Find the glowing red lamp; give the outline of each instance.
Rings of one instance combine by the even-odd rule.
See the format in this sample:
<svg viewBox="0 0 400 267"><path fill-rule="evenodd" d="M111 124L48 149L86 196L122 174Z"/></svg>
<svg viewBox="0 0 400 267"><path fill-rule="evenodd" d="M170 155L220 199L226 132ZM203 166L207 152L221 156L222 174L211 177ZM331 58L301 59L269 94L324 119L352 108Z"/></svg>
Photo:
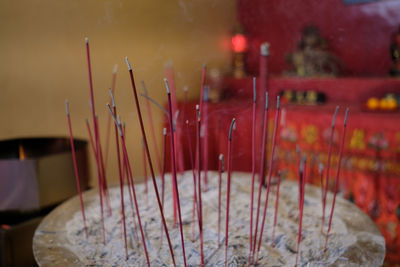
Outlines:
<svg viewBox="0 0 400 267"><path fill-rule="evenodd" d="M237 53L241 53L245 51L247 47L247 40L244 34L238 33L232 37L232 47L234 52Z"/></svg>

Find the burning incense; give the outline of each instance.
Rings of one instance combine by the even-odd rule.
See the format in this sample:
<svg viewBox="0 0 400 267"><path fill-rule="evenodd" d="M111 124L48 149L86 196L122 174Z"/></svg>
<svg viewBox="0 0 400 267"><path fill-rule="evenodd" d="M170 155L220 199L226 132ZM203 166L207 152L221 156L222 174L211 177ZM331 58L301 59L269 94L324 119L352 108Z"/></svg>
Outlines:
<svg viewBox="0 0 400 267"><path fill-rule="evenodd" d="M232 153L232 134L233 128L235 124L236 119L234 118L233 117L230 127L228 141L228 152L227 173L227 195L226 214L226 218L225 239L225 267L227 267L228 262L227 261L228 248L229 220L230 199L230 187L231 183Z"/></svg>
<svg viewBox="0 0 400 267"><path fill-rule="evenodd" d="M348 117L349 109L348 107L346 110L343 129L341 142L340 146L338 164L335 181L335 189L332 204L329 220L328 229L326 235L326 240L324 250L325 252L327 248L329 234L331 227L332 220L335 204L336 197L338 189L339 181L339 177L343 152L345 138L347 121Z"/></svg>
<svg viewBox="0 0 400 267"><path fill-rule="evenodd" d="M262 162L266 161L265 160L266 140L267 131L268 117L268 92L266 92L265 97L265 106L263 118L263 124L262 141L260 166L259 179L259 187L257 205L256 221L255 225L255 229L253 237L253 245L252 247L253 251L252 250L253 257L255 251L258 227L259 215L260 208L261 202L261 194L263 181L264 168Z"/></svg>
<svg viewBox="0 0 400 267"><path fill-rule="evenodd" d="M203 235L203 231L202 210L202 200L201 179L201 141L200 137L201 127L201 114L199 109L199 105L196 105L197 117L197 124L196 133L197 145L196 149L197 153L197 169L198 173L197 177L197 181L198 189L197 187L198 197L198 206L197 204L198 211L199 233L200 238L201 258L201 266L204 266L205 262L204 261L204 256Z"/></svg>
<svg viewBox="0 0 400 267"><path fill-rule="evenodd" d="M105 167L107 168L108 159L109 151L109 143L111 124L111 117L112 116L108 115L107 124L106 141L105 160ZM116 64L115 63L112 74L111 89L111 91L114 95L115 91L116 77L118 65ZM111 97L110 100L112 101Z"/></svg>
<svg viewBox="0 0 400 267"><path fill-rule="evenodd" d="M329 176L330 166L331 156L333 141L334 133L335 121L339 108L339 106L336 106L336 107L332 120L330 135L329 142L328 154L326 170L326 174L325 187L323 195L322 212L323 210L322 217L322 232L325 220L325 216L326 198L328 189L329 181Z"/></svg>
<svg viewBox="0 0 400 267"><path fill-rule="evenodd" d="M141 129L142 135L146 151L149 167L151 173L153 185L155 192L163 224L164 228L167 238L170 251L174 266L176 266L175 261L174 255L171 242L170 239L168 229L166 223L162 206L157 186L153 167L150 155L145 132L144 127L142 116L137 94L136 86L134 80L132 69L127 57L125 59L127 64L129 73L135 101L136 104L136 108Z"/></svg>
<svg viewBox="0 0 400 267"><path fill-rule="evenodd" d="M253 81L253 104L252 125L252 170L251 191L250 212L250 226L249 243L250 241L249 248L249 264L251 260L252 250L253 240L252 242L253 236L253 217L254 187L255 178L256 162L256 148L255 150L256 144L255 145L256 137L256 105L256 79L254 76Z"/></svg>
<svg viewBox="0 0 400 267"><path fill-rule="evenodd" d="M121 206L122 220L123 228L124 242L126 258L127 260L128 258L127 240L126 233L126 222L125 217L124 196L124 180L121 165L120 153L119 144L118 130L117 125L114 125L116 144L117 160L119 177L120 179L120 190ZM112 106L114 114L115 114L116 116L117 112L115 101L112 90L110 89L109 91L112 102Z"/></svg>
<svg viewBox="0 0 400 267"><path fill-rule="evenodd" d="M221 216L221 196L222 178L222 174L224 171L224 158L223 154L220 154L219 157L219 165L218 169L219 173L218 184L218 246L219 248L220 240L220 234Z"/></svg>
<svg viewBox="0 0 400 267"><path fill-rule="evenodd" d="M90 56L89 42L87 36L85 39L88 68L89 82L90 95L92 116L93 121L93 125L95 133L96 157L95 156L96 161L96 165L98 177L99 194L100 202L101 215L102 227L103 240L103 244L105 244L105 235L104 222L103 199L103 189L102 174L100 168L99 156L98 153L99 149L98 140L97 124L94 99L93 86L91 67Z"/></svg>
<svg viewBox="0 0 400 267"><path fill-rule="evenodd" d="M146 242L143 229L142 227L140 213L137 201L134 183L133 181L133 177L130 164L125 142L125 137L119 124L109 104L107 104L107 106L112 117L114 121L118 128L118 130L120 134L121 141L124 157L129 175L129 178L131 183L133 196L135 205L138 222L141 234L142 242L144 249L147 262L147 265L150 267L150 262L147 250Z"/></svg>
<svg viewBox="0 0 400 267"><path fill-rule="evenodd" d="M194 164L193 155L192 142L191 142L189 126L189 122L190 121L186 120L186 129L189 148L189 153L191 166L193 177L193 186L194 184L193 193L193 198L192 217L192 240L194 240L195 232L195 227L194 229L195 223L195 212L197 200L196 180L195 168Z"/></svg>
<svg viewBox="0 0 400 267"><path fill-rule="evenodd" d="M77 164L76 157L74 142L73 138L71 121L70 117L69 108L69 103L67 99L65 103L66 107L66 113L70 138L70 142L73 160L74 169L77 186L78 194L79 194L81 210L83 222L86 238L88 238L88 234L87 230L85 213L81 189L80 185L78 168Z"/></svg>
<svg viewBox="0 0 400 267"><path fill-rule="evenodd" d="M273 136L271 154L269 161L268 176L268 181L266 193L262 223L261 224L260 235L256 254L255 263L257 263L258 254L260 249L262 238L264 227L266 214L268 206L269 194L271 186L272 171L273 159L275 151L276 145L276 138L278 130L279 125L280 103L280 98L281 97L277 96L277 106Z"/></svg>
<svg viewBox="0 0 400 267"><path fill-rule="evenodd" d="M304 185L305 187L304 179L305 181L304 173L306 161L306 157L304 155L304 157L301 161L299 167L299 174L300 172L299 181L299 189L300 187L299 194L300 201L299 204L299 219L298 236L297 245L296 262L295 266L297 266L298 262L298 257L300 253L300 247L302 235L302 218L303 214L304 198Z"/></svg>
<svg viewBox="0 0 400 267"><path fill-rule="evenodd" d="M187 266L186 261L186 257L184 240L182 222L181 211L180 204L179 191L176 174L175 148L174 138L172 134L170 137L170 142L172 158L172 167L173 183L175 190L179 220L179 223L181 239L182 249L184 264L185 267ZM168 100L168 108L170 116L169 117L170 128L170 132L173 133L172 109L171 96L171 95L167 79L165 77L164 82L166 87Z"/></svg>
<svg viewBox="0 0 400 267"><path fill-rule="evenodd" d="M277 176L277 186L276 193L275 208L274 215L273 228L272 237L272 241L273 247L275 244L275 232L277 220L277 216L279 203L279 195L280 183L281 175L280 171L278 171Z"/></svg>

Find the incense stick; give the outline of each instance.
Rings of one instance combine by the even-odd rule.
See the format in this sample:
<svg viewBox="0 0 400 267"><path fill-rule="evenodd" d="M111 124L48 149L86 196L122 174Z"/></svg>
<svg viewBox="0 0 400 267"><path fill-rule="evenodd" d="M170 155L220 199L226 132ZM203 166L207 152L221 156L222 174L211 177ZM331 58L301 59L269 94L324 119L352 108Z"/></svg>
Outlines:
<svg viewBox="0 0 400 267"><path fill-rule="evenodd" d="M330 135L329 140L328 156L327 161L326 170L326 174L325 187L323 195L323 199L322 208L323 212L322 217L322 233L325 220L325 216L326 198L328 189L329 181L329 174L330 168L331 154L332 150L334 133L335 121L339 108L339 106L336 106L334 114L332 119Z"/></svg>
<svg viewBox="0 0 400 267"><path fill-rule="evenodd" d="M208 190L208 138L208 129L209 125L208 118L208 108L209 86L204 86L203 93L203 122L204 127L203 138L203 167L204 175L203 177L206 190Z"/></svg>
<svg viewBox="0 0 400 267"><path fill-rule="evenodd" d="M323 234L324 212L324 208L323 204L324 200L324 184L323 180L324 176L324 166L321 162L319 165L319 168L320 181L321 195L322 210L321 221L321 233Z"/></svg>
<svg viewBox="0 0 400 267"><path fill-rule="evenodd" d="M89 42L87 37L85 38L86 50L87 62L88 66L89 84L90 93L91 105L92 117L93 121L93 125L95 133L96 149L96 166L98 177L99 194L100 202L101 215L102 227L103 240L103 244L105 244L105 236L104 221L103 200L103 185L101 173L99 160L98 153L99 149L98 144L98 133L96 130L97 127L95 108L94 100L93 85L91 68L90 55Z"/></svg>
<svg viewBox="0 0 400 267"><path fill-rule="evenodd" d="M87 118L85 120L87 126L88 136L89 134L89 139L91 146L93 154L96 156L96 150L93 138L90 127L90 124Z"/></svg>
<svg viewBox="0 0 400 267"><path fill-rule="evenodd" d="M105 167L107 170L108 163L109 147L109 143L111 124L111 117L108 113L107 124L106 141L105 160ZM116 77L118 65L116 64L115 64L113 69L112 76L111 84L111 88L110 88L112 93L115 94L115 91ZM111 98L110 99L112 102Z"/></svg>
<svg viewBox="0 0 400 267"><path fill-rule="evenodd" d="M117 125L114 124L115 137L116 141L116 149L117 157L118 171L120 182L120 190L121 206L122 220L123 228L124 242L126 258L127 260L128 258L127 240L126 233L126 222L125 217L124 196L124 180L122 172L120 154L119 143L119 139ZM112 90L111 89L109 90L111 101L112 99L112 105L114 114L117 115L117 111L115 101Z"/></svg>
<svg viewBox="0 0 400 267"><path fill-rule="evenodd" d="M346 128L349 110L349 108L346 109L346 110L343 129L341 142L340 146L338 164L335 181L335 189L332 204L329 220L328 229L326 235L326 239L325 244L324 251L326 251L328 242L328 239L331 227L332 220L335 204L336 197L338 189L339 179L340 170L341 166L341 162L343 153L345 137L346 132Z"/></svg>
<svg viewBox="0 0 400 267"><path fill-rule="evenodd" d="M146 242L143 229L142 227L140 213L137 201L133 177L130 164L125 142L124 135L121 128L117 121L109 104L107 104L107 106L112 117L116 125L117 125L120 136L122 146L124 157L129 175L129 178L131 183L133 196L135 205L138 222L141 234L142 243L144 248L147 264L150 267L150 263L149 256L147 250Z"/></svg>
<svg viewBox="0 0 400 267"><path fill-rule="evenodd" d="M198 173L197 177L197 181L198 189L197 187L198 197L198 206L197 204L198 211L199 233L200 238L201 262L201 266L204 266L205 262L204 261L204 254L203 233L202 208L202 200L201 179L201 141L200 137L201 125L201 114L199 109L199 105L196 105L197 119L196 135L197 143L197 148L196 146L197 154L197 169Z"/></svg>
<svg viewBox="0 0 400 267"><path fill-rule="evenodd" d="M170 142L172 158L172 169L173 183L175 190L176 197L177 203L178 214L181 239L183 258L184 262L184 266L187 266L186 261L186 257L184 240L182 222L181 211L180 204L179 191L176 174L175 148L174 138L172 134L170 137ZM168 108L170 116L169 115L170 130L171 134L173 132L172 111L171 95L167 79L165 78L164 77L164 82L166 87L168 100Z"/></svg>
<svg viewBox="0 0 400 267"><path fill-rule="evenodd" d="M260 208L261 202L261 195L263 180L263 175L264 171L263 168L264 168L262 163L265 159L266 141L267 130L268 118L268 92L266 92L265 97L265 106L263 118L263 126L262 139L261 156L260 163L259 182L259 186L257 202L257 207L256 218L255 229L253 237L253 244L252 249L253 249L252 253L254 258L254 253L255 251L258 227L259 215Z"/></svg>
<svg viewBox="0 0 400 267"><path fill-rule="evenodd" d="M280 171L278 171L277 176L277 182L276 197L275 204L274 219L273 224L272 239L272 243L274 247L275 245L275 232L277 220L277 216L279 203L279 195L280 183L281 175Z"/></svg>
<svg viewBox="0 0 400 267"><path fill-rule="evenodd" d="M225 238L225 267L229 266L228 265L227 258L228 250L229 220L230 200L230 194L231 178L232 158L232 134L233 128L236 120L237 119L233 118L230 127L229 131L228 144L228 152L227 173L227 192L226 213L226 217Z"/></svg>
<svg viewBox="0 0 400 267"><path fill-rule="evenodd" d="M219 173L218 182L218 248L220 244L220 234L221 216L221 196L222 178L222 174L224 171L224 158L223 154L220 154L219 157L219 165L218 169Z"/></svg>
<svg viewBox="0 0 400 267"><path fill-rule="evenodd" d="M142 156L143 162L144 178L145 188L146 200L147 205L148 203L148 180L147 171L146 156L146 152L144 147L143 140L142 141Z"/></svg>
<svg viewBox="0 0 400 267"><path fill-rule="evenodd" d="M200 114L201 114L203 110L202 111L203 105L203 98L205 82L206 78L206 74L207 68L206 64L203 64L202 68L201 81L201 86L200 90L201 88L200 97Z"/></svg>
<svg viewBox="0 0 400 267"><path fill-rule="evenodd" d="M127 64L131 82L131 84L133 92L136 105L136 108L142 134L142 137L144 141L149 167L151 173L153 185L155 192L163 224L164 228L167 238L170 251L174 266L176 266L174 255L171 242L170 239L168 229L166 224L163 210L157 186L154 172L150 155L145 132L144 127L142 116L137 94L136 86L134 80L132 69L127 57L125 59Z"/></svg>
<svg viewBox="0 0 400 267"><path fill-rule="evenodd" d="M76 158L75 147L73 138L71 121L70 117L69 108L69 103L67 99L65 103L66 107L66 113L68 126L70 138L70 143L72 154L74 169L78 193L79 194L81 210L83 222L86 238L87 240L88 236L88 235L86 223L86 219L82 194L79 177L79 173Z"/></svg>
<svg viewBox="0 0 400 267"><path fill-rule="evenodd" d="M255 175L256 169L256 151L255 147L256 135L256 85L256 79L254 76L253 81L253 103L252 124L252 171L251 190L250 211L250 226L249 243L250 241L249 248L249 258L248 262L250 263L251 262L253 239L253 222L254 190Z"/></svg>
<svg viewBox="0 0 400 267"><path fill-rule="evenodd" d="M258 240L258 245L256 254L255 263L256 265L258 258L258 254L260 249L262 238L264 227L266 214L268 206L269 194L271 186L272 171L273 159L275 151L276 145L276 138L278 130L279 125L280 103L280 96L277 96L277 107L275 119L275 123L274 127L272 144L271 155L269 160L268 177L268 181L265 200L264 207L263 217L261 225L259 241Z"/></svg>
<svg viewBox="0 0 400 267"><path fill-rule="evenodd" d="M194 229L195 223L195 211L197 203L197 197L196 182L195 165L194 167L193 152L191 139L190 137L189 122L190 121L186 120L186 129L189 149L189 153L191 166L193 177L193 186L194 184L193 193L193 198L192 217L192 240L194 240L195 232L195 227Z"/></svg>
<svg viewBox="0 0 400 267"><path fill-rule="evenodd" d="M300 172L299 181L299 189L300 187L299 194L300 201L299 204L299 221L298 234L297 247L296 258L296 262L295 266L297 266L298 262L298 257L300 253L300 247L302 235L302 218L303 214L304 194L304 185L305 185L304 181L305 177L304 176L306 160L306 159L305 155L304 157L301 161L299 167L299 174Z"/></svg>

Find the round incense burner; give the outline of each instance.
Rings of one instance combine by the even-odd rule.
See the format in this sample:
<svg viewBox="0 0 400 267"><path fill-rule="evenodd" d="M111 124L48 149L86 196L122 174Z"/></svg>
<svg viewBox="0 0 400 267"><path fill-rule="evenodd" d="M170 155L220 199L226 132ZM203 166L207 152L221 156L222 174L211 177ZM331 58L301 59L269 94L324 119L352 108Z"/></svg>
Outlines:
<svg viewBox="0 0 400 267"><path fill-rule="evenodd" d="M39 266L145 266L146 262L142 244L136 240L132 208L127 187L125 187L125 210L127 218L128 252L129 258L125 259L124 243L122 234L119 187L110 188L110 198L113 215L105 218L106 244L102 244L99 201L95 189L83 194L87 219L89 238L85 238L78 197L69 200L61 205L45 218L35 232L33 243L34 255ZM364 213L351 203L338 196L336 203L327 249L324 253L325 235L321 233L321 192L319 188L307 185L305 191L305 195L302 234L298 266L381 266L385 255L385 244L384 239L375 224ZM275 238L271 241L275 201L276 185L271 187L267 214L261 246L258 256L258 266L294 266L296 258L299 213L298 204L298 184L286 180L281 182ZM247 266L249 247L250 183L252 174L244 173L232 173L229 231L228 266ZM209 181L208 190L202 193L205 266L225 266L225 225L221 225L221 239L218 241L218 173L209 171L208 176ZM165 236L161 238L161 221L153 190L150 182L149 187L149 198L145 197L145 184L136 184L136 192L143 226L150 258L151 266L173 266ZM178 178L186 254L187 266L200 266L200 249L198 224L193 225L196 233L192 234L192 212L193 178L191 170ZM179 227L173 227L172 193L171 176L166 174L166 198L164 210L177 264L183 267ZM224 222L226 211L226 173L222 178L222 199L221 218ZM327 204L327 214L329 214L332 195L328 193ZM326 232L328 217L323 231ZM264 187L262 194L264 199L265 193Z"/></svg>

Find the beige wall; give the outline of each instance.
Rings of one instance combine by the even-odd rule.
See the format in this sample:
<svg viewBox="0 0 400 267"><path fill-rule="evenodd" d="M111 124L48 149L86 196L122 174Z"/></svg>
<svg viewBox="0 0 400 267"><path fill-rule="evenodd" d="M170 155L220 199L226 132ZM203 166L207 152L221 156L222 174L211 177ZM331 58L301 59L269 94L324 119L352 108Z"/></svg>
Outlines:
<svg viewBox="0 0 400 267"><path fill-rule="evenodd" d="M30 136L66 136L67 132L64 105L65 98L69 98L74 132L77 137L87 138L84 119L90 116L88 104L89 95L84 46L84 37L88 36L90 41L94 79L96 108L100 116L101 131L104 139L106 126L106 114L105 104L108 100L107 90L111 82L111 75L114 64L119 64L116 96L123 118L127 121L128 143L135 174L139 176L143 174L140 134L127 71L123 57L128 56L133 66L137 81L146 80L150 95L160 102L165 103L166 97L162 82L165 63L172 61L175 67L178 90L178 97L182 96L182 85L189 85L189 98L197 98L199 90L201 67L205 61L209 66L227 70L229 66L229 35L236 18L236 1L228 0L148 1L142 0L118 1L95 0L91 1L65 0L18 1L0 0L0 7L0 112L0 139ZM108 173L111 180L116 181L116 168L115 147L111 146L111 150ZM153 108L155 119L156 131L161 133L162 114ZM95 172L91 154L92 185Z"/></svg>

